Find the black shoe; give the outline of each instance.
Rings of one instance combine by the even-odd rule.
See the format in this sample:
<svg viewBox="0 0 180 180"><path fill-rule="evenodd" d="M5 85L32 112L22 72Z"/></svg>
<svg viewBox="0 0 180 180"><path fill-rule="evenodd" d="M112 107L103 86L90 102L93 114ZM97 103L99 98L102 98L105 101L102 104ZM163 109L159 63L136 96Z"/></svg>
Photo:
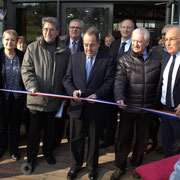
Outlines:
<svg viewBox="0 0 180 180"><path fill-rule="evenodd" d="M96 180L98 176L98 174L96 170L91 170L88 175L89 179L92 180Z"/></svg>
<svg viewBox="0 0 180 180"><path fill-rule="evenodd" d="M13 153L11 156L12 159L16 161L18 161L20 159L20 155L17 153Z"/></svg>
<svg viewBox="0 0 180 180"><path fill-rule="evenodd" d="M80 167L74 170L71 169L68 173L67 175L67 179L72 180L76 178L78 173L82 170L81 169Z"/></svg>
<svg viewBox="0 0 180 180"><path fill-rule="evenodd" d="M28 161L28 162L21 165L21 172L26 175L30 174L34 171L35 167L35 162L33 161Z"/></svg>
<svg viewBox="0 0 180 180"><path fill-rule="evenodd" d="M135 168L133 167L132 171L132 175L135 179L139 179L140 177L141 176L137 173Z"/></svg>
<svg viewBox="0 0 180 180"><path fill-rule="evenodd" d="M31 174L34 170L35 168L35 164L32 160L32 162L29 162L29 163L31 167Z"/></svg>
<svg viewBox="0 0 180 180"><path fill-rule="evenodd" d="M4 151L2 150L0 150L0 158L2 158L3 154Z"/></svg>
<svg viewBox="0 0 180 180"><path fill-rule="evenodd" d="M113 174L111 176L110 180L120 180L120 179L125 173L125 171L120 170L122 169L117 168Z"/></svg>
<svg viewBox="0 0 180 180"><path fill-rule="evenodd" d="M53 155L51 154L50 154L46 156L47 162L48 164L52 165L56 164L56 161Z"/></svg>
<svg viewBox="0 0 180 180"><path fill-rule="evenodd" d="M99 147L102 149L106 148L110 146L114 145L114 141L105 140Z"/></svg>

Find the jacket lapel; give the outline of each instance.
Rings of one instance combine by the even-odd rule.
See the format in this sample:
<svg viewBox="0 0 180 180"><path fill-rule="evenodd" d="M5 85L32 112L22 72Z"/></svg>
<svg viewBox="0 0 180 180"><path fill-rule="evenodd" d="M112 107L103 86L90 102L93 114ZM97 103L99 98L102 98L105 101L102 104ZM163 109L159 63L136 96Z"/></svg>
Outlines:
<svg viewBox="0 0 180 180"><path fill-rule="evenodd" d="M163 77L163 73L168 62L170 58L170 56L166 56L168 57L162 59L161 68L161 72L160 81L162 81Z"/></svg>
<svg viewBox="0 0 180 180"><path fill-rule="evenodd" d="M179 81L180 79L180 66L179 66L176 76L174 87L175 89L175 87Z"/></svg>
<svg viewBox="0 0 180 180"><path fill-rule="evenodd" d="M82 53L80 58L76 60L80 61L79 62L78 65L79 63L79 69L76 71L80 71L82 75L80 78L82 78L82 82L86 83L86 57L85 53Z"/></svg>

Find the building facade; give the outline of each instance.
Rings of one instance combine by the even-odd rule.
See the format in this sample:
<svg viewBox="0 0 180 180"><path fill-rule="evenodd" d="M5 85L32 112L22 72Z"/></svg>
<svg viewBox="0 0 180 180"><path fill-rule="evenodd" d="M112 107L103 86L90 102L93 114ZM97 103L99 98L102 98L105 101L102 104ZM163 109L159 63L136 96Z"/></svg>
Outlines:
<svg viewBox="0 0 180 180"><path fill-rule="evenodd" d="M150 0L146 1L138 0L140 1L134 0L127 1L117 0L112 1L92 0L87 1L83 0L76 1L74 0L0 0L2 4L3 9L0 9L0 15L2 15L0 22L1 34L4 29L15 29L19 35L24 35L29 42L34 41L41 33L41 21L42 17L47 16L52 16L57 17L61 25L61 29L60 34L64 35L68 33L68 25L71 19L77 18L83 20L85 23L85 31L89 26L94 25L98 27L101 33L102 38L108 34L113 34L115 38L119 38L120 36L119 30L121 21L128 18L131 19L136 23L137 27L145 27L150 31L151 35L151 41L153 42L160 33L163 26L168 23L171 24L179 24L179 12L180 6L179 0Z"/></svg>

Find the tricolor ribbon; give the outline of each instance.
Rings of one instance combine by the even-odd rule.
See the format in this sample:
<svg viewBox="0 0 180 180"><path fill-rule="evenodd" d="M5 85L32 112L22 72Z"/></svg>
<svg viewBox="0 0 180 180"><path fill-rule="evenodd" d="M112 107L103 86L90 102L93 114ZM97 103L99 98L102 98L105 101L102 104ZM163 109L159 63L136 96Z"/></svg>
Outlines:
<svg viewBox="0 0 180 180"><path fill-rule="evenodd" d="M91 99L79 97L79 98L74 97L65 95L52 94L48 93L43 93L39 92L33 93L30 91L11 90L5 89L0 89L0 91L10 92L26 94L39 95L43 96L54 97L68 99L80 100L94 102L107 104L112 105L123 106L132 108L141 110L149 112L163 116L167 116L167 117L180 120L180 118L177 116L176 116L174 112L171 112L159 110L147 108L143 108L134 106L123 105L119 103L113 102L97 99Z"/></svg>

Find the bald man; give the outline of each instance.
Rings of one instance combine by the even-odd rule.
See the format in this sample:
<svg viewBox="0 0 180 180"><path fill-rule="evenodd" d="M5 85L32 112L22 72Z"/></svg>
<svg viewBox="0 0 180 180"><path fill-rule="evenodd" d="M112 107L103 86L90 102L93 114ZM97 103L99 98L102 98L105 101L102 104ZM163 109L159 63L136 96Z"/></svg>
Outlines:
<svg viewBox="0 0 180 180"><path fill-rule="evenodd" d="M122 21L120 29L121 38L115 41L111 44L110 50L109 54L115 58L113 59L117 59L118 56L121 56L131 48L131 36L135 26L133 21L129 19L125 19L127 20ZM125 43L126 43L124 47L124 51L122 53L122 49L121 51L124 42Z"/></svg>

